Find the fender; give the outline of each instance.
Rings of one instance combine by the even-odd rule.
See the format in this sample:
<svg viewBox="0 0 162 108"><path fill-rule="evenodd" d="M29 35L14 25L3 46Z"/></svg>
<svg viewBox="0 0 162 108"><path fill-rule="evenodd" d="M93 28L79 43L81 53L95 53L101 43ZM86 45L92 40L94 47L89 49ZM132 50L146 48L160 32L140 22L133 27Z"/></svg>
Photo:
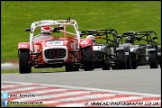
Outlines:
<svg viewBox="0 0 162 108"><path fill-rule="evenodd" d="M30 43L28 42L19 42L18 45L18 50L21 49L30 49Z"/></svg>
<svg viewBox="0 0 162 108"><path fill-rule="evenodd" d="M120 44L119 47L123 47L125 51L126 52L130 52L130 46L133 44L127 43L123 43L125 44Z"/></svg>
<svg viewBox="0 0 162 108"><path fill-rule="evenodd" d="M140 50L139 47L130 47L130 51L131 53L135 53L135 54Z"/></svg>
<svg viewBox="0 0 162 108"><path fill-rule="evenodd" d="M88 46L94 46L93 45L92 40L87 38L85 39L81 39L80 44L80 48L84 48ZM94 47L92 47L92 48L93 48Z"/></svg>
<svg viewBox="0 0 162 108"><path fill-rule="evenodd" d="M153 53L157 51L153 48L149 49L148 50L149 53Z"/></svg>
<svg viewBox="0 0 162 108"><path fill-rule="evenodd" d="M124 51L124 47L118 47L117 46L116 51Z"/></svg>

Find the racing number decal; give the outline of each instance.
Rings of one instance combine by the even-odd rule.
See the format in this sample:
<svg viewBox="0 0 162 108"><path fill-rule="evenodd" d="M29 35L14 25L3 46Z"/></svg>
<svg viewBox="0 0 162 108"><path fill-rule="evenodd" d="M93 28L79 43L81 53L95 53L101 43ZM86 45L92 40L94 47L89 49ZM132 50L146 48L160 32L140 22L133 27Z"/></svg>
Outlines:
<svg viewBox="0 0 162 108"><path fill-rule="evenodd" d="M101 50L101 46L93 46L93 50Z"/></svg>
<svg viewBox="0 0 162 108"><path fill-rule="evenodd" d="M63 41L49 41L51 42L47 42L47 46L59 45L63 45Z"/></svg>

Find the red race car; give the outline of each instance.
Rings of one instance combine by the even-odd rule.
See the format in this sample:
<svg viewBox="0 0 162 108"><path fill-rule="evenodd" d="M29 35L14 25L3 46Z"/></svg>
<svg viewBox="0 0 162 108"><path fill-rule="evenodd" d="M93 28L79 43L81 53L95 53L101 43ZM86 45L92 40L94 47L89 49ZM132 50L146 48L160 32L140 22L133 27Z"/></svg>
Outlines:
<svg viewBox="0 0 162 108"><path fill-rule="evenodd" d="M31 73L32 67L37 68L42 68L53 67L51 68L61 67L65 66L65 70L68 71L79 71L80 65L84 65L84 69L85 71L92 70L94 69L93 58L93 45L92 40L87 38L83 39L80 39L80 33L78 29L78 23L74 20L69 18L66 20L43 20L34 22L30 25L32 26L24 31L30 31L30 38L29 42L19 42L18 45L19 68L19 70L20 74L25 73Z"/></svg>

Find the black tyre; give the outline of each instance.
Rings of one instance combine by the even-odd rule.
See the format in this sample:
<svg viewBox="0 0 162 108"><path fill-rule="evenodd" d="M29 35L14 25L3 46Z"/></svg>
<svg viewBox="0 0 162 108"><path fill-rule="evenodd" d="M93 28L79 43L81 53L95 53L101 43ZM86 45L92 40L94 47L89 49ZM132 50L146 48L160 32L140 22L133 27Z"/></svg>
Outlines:
<svg viewBox="0 0 162 108"><path fill-rule="evenodd" d="M161 69L161 60L159 64L160 66Z"/></svg>
<svg viewBox="0 0 162 108"><path fill-rule="evenodd" d="M102 66L102 70L110 70L110 65L108 61L106 60L104 60Z"/></svg>
<svg viewBox="0 0 162 108"><path fill-rule="evenodd" d="M102 69L103 70L110 70L110 65L105 63L104 62Z"/></svg>
<svg viewBox="0 0 162 108"><path fill-rule="evenodd" d="M132 64L131 57L132 56L128 55L126 57L126 69L132 69Z"/></svg>
<svg viewBox="0 0 162 108"><path fill-rule="evenodd" d="M156 52L150 52L149 57L150 68L158 68L157 57Z"/></svg>
<svg viewBox="0 0 162 108"><path fill-rule="evenodd" d="M84 69L84 65L82 63L80 66L80 69Z"/></svg>
<svg viewBox="0 0 162 108"><path fill-rule="evenodd" d="M89 46L84 48L83 48L82 52L83 58L83 66L85 71L94 70L94 63L93 58L93 54L91 46Z"/></svg>
<svg viewBox="0 0 162 108"><path fill-rule="evenodd" d="M65 65L65 70L66 72L70 72L74 70L74 66L72 64L69 64Z"/></svg>
<svg viewBox="0 0 162 108"><path fill-rule="evenodd" d="M118 66L114 65L115 66L111 66L112 70L118 70Z"/></svg>
<svg viewBox="0 0 162 108"><path fill-rule="evenodd" d="M31 66L28 64L29 60L29 50L19 50L19 70L20 74L31 73Z"/></svg>
<svg viewBox="0 0 162 108"><path fill-rule="evenodd" d="M80 65L75 65L74 67L74 71L79 71Z"/></svg>
<svg viewBox="0 0 162 108"><path fill-rule="evenodd" d="M137 63L136 62L132 62L132 69L136 69L137 67Z"/></svg>
<svg viewBox="0 0 162 108"><path fill-rule="evenodd" d="M126 69L127 68L126 63L126 59L125 52L123 51L119 51L117 52L118 62L118 68L121 69Z"/></svg>

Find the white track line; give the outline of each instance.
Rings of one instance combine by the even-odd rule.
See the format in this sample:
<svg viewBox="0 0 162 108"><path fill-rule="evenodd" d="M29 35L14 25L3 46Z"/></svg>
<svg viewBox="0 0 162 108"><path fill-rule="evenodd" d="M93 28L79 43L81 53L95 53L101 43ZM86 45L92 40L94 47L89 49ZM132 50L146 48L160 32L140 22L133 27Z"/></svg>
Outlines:
<svg viewBox="0 0 162 108"><path fill-rule="evenodd" d="M14 87L18 85L2 85L1 83L1 89L9 88L10 87Z"/></svg>
<svg viewBox="0 0 162 108"><path fill-rule="evenodd" d="M24 102L25 101L29 101L42 99L55 98L59 98L61 96L72 96L77 95L82 93L86 93L82 91L77 91L79 92L69 92L71 93L67 92L61 94L57 94L46 96L40 96L34 97L24 98L13 100L15 101ZM112 94L108 94L107 96L114 96ZM97 96L102 96L99 94L97 94ZM93 95L94 98L96 96L94 95ZM87 97L91 97L91 96L87 96ZM77 96L76 98L78 98ZM106 94L105 93L105 95L106 95ZM74 97L73 98L74 100ZM69 98L68 99L69 101ZM66 100L67 100L67 99L66 98Z"/></svg>
<svg viewBox="0 0 162 108"><path fill-rule="evenodd" d="M55 92L66 92L68 90L64 89L52 89L54 90L50 90L38 91L34 91L34 94L39 95L46 93ZM32 91L31 93L33 93Z"/></svg>
<svg viewBox="0 0 162 108"><path fill-rule="evenodd" d="M52 105L56 104L57 107L68 107L77 106L79 107L84 106L88 106L84 103L87 102L89 107L91 104L89 103L96 102L117 102L128 101L141 99L145 97L161 97L161 95L154 94L140 93L134 92L130 92L111 90L100 89L94 88L83 87L79 87L60 85L53 85L45 84L31 83L15 82L5 81L1 81L1 87L3 88L14 87L22 85L40 85L37 87L38 86L29 87L31 86L21 88L17 88L10 90L6 90L4 91L12 92L16 92L20 91L23 92L23 90L31 90L35 88L39 90L36 90L30 91L31 93L40 94L40 95L43 94L42 96L31 97L25 98L21 98L13 100L14 101L24 102L27 101L39 101L40 99L44 99L55 98L57 99L52 99L48 101L42 101L44 105L45 104L52 104ZM159 103L158 106L162 105L161 104L161 98L160 100L156 100L152 99L153 100L145 100L141 102L145 103L146 102ZM97 94L89 94L81 96L76 96L75 98L75 95L78 95L84 93L90 93L93 91L105 92L105 93ZM128 95L128 96L124 97L117 96L119 94L124 94ZM74 96L72 97L64 98L60 98L60 96ZM78 91L73 92L67 90L71 90L72 89L77 89ZM3 85L2 83L11 83L8 85ZM113 97L109 99L108 97L111 96L115 96L116 94L116 97L113 98ZM117 105L115 106L117 107L123 107L123 105ZM53 89L48 90L48 87L54 87ZM58 91L64 91L61 93L54 93ZM41 90L41 88L47 88L47 90ZM15 85L9 85L11 84L17 84ZM55 88L55 87L61 87L59 88ZM51 93L49 92L55 92L53 93L49 94ZM129 96L130 94L134 94L130 96ZM100 98L101 99L96 99L96 98ZM109 92L109 94L107 93L106 92ZM116 105L113 105L110 106L114 106ZM40 90L38 89L39 87L40 89ZM136 95L137 96L134 96L133 95ZM87 90L89 91L84 91ZM91 101L94 100L96 101ZM66 103L61 103L64 102ZM132 105L127 105L130 106ZM83 88L83 92L82 90ZM47 96L46 94L47 92ZM85 102L83 101L85 100ZM134 106L133 104L132 106Z"/></svg>
<svg viewBox="0 0 162 108"><path fill-rule="evenodd" d="M38 89L38 88L42 89L40 88L48 88L46 87L41 87L37 86L39 87L26 87L13 89L11 90L12 89L8 90L4 90L7 92L14 92L26 90Z"/></svg>
<svg viewBox="0 0 162 108"><path fill-rule="evenodd" d="M145 104L151 103L151 105L154 103L159 102L157 103L161 103L161 99L159 100L155 100L143 101L141 101Z"/></svg>
<svg viewBox="0 0 162 108"><path fill-rule="evenodd" d="M2 82L11 83L26 84L24 85L33 84L38 84L42 86L55 87L61 87L75 89L79 89L90 90L94 91L109 92L123 94L133 94L145 96L149 96L152 97L157 96L161 97L161 94L151 94L145 93L131 92L121 91L113 90L109 90L94 88L85 87L81 87L75 86L76 87L72 86L58 85L43 84L35 83L31 83L19 82L5 81L0 81Z"/></svg>
<svg viewBox="0 0 162 108"><path fill-rule="evenodd" d="M92 95L78 97L74 97L61 99L60 99L55 100L57 99L49 101L43 101L42 100L43 104L48 104L52 103L63 102L64 101L65 102L69 101L67 102L72 101L83 100L88 99L92 99L97 98L110 96L114 96L114 94L105 94L102 96L100 95L102 94L96 94ZM79 94L79 92L77 93L68 93L57 95L46 96L38 98L34 98L36 99L45 99L46 98L47 99L52 97L56 97L57 98L58 97L59 98L59 96L66 96L75 95ZM27 101L31 100L30 101L32 100L30 99L18 99L13 101L17 101L21 102L22 100L22 102ZM33 101L35 99L33 98L32 98Z"/></svg>
<svg viewBox="0 0 162 108"><path fill-rule="evenodd" d="M70 100L73 104L73 101L84 101L85 99L85 102L74 102L76 103L80 103L84 104L84 103L88 101L86 100L89 100L97 98L102 98L106 97L111 96L110 94L106 94L102 96L98 94L94 95L86 96L78 97L73 98L75 97L62 99L47 101L42 101L44 105L45 104L56 104L60 103L61 105L61 102L69 102L69 103L64 103L66 104L70 104L70 102ZM141 97L128 97L130 98L126 97L123 97L119 99L122 100L135 99L135 98L138 99ZM110 98L109 100L111 100ZM112 95L113 97L113 94Z"/></svg>

